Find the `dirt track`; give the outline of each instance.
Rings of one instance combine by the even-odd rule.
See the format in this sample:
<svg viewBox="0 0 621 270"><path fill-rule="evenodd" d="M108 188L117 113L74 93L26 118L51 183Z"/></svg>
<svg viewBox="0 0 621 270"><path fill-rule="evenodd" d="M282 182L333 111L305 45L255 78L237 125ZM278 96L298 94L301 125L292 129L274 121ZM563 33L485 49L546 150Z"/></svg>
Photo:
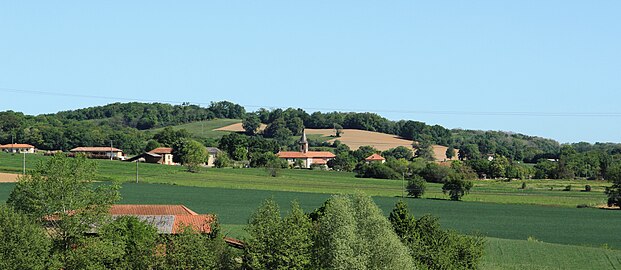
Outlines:
<svg viewBox="0 0 621 270"><path fill-rule="evenodd" d="M18 174L2 173L0 173L0 183L7 183L16 182L19 176Z"/></svg>

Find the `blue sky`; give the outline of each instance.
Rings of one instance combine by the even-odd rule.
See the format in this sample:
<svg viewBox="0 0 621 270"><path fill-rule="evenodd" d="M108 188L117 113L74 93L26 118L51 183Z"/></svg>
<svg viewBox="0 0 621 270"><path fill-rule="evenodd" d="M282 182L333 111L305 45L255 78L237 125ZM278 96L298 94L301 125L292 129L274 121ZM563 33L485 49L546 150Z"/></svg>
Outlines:
<svg viewBox="0 0 621 270"><path fill-rule="evenodd" d="M11 110L33 114L46 113L129 100L207 103L226 99L244 105L251 111L261 107L300 107L309 110L355 110L376 112L390 119L409 119L456 128L511 131L552 138L564 142L621 142L621 108L621 30L621 1L489 1L181 1L40 1L1 1L0 7L0 111ZM41 92L66 94L49 95Z"/></svg>

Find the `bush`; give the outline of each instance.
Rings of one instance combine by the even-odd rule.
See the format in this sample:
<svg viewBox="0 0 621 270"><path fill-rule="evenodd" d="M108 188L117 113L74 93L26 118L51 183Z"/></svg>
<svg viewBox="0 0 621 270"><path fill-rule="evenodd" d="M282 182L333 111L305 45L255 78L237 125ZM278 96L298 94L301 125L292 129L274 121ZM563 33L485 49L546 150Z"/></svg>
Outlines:
<svg viewBox="0 0 621 270"><path fill-rule="evenodd" d="M590 192L591 190L592 189L590 185L585 185L585 192Z"/></svg>
<svg viewBox="0 0 621 270"><path fill-rule="evenodd" d="M379 163L372 163L368 164L357 165L356 171L356 177L365 178L393 179L400 179L401 175L389 167L383 164Z"/></svg>
<svg viewBox="0 0 621 270"><path fill-rule="evenodd" d="M522 182L521 188L522 190L526 189L526 183L524 182Z"/></svg>
<svg viewBox="0 0 621 270"><path fill-rule="evenodd" d="M413 179L409 180L406 190L408 192L408 196L411 196L415 198L419 198L425 193L426 185L426 181L421 177L417 175L415 175Z"/></svg>

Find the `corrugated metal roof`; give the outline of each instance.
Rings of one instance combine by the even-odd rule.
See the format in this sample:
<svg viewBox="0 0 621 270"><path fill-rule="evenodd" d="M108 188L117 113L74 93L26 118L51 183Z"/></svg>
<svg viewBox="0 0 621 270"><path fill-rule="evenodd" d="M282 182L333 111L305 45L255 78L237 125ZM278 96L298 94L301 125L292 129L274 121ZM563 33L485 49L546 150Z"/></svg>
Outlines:
<svg viewBox="0 0 621 270"><path fill-rule="evenodd" d="M113 215L196 215L198 214L183 205L113 205L110 209L110 214Z"/></svg>

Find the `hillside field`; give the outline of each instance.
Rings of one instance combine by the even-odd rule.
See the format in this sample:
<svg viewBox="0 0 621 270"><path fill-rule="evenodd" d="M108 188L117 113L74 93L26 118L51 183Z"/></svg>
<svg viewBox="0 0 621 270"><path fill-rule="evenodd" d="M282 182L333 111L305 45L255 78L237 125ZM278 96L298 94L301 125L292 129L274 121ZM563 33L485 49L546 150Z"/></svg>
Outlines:
<svg viewBox="0 0 621 270"><path fill-rule="evenodd" d="M218 129L224 127L237 123L241 123L241 120L237 119L215 119L213 120L199 121L175 126L171 126L174 130L185 129L193 136L199 138L219 138L225 135L230 133L226 131L220 130ZM158 128L154 129L150 129L151 132L156 133L164 129L162 128Z"/></svg>
<svg viewBox="0 0 621 270"><path fill-rule="evenodd" d="M269 176L265 170L260 168L237 169L227 168L220 169L212 168L205 169L200 173L187 173L183 167L140 163L138 167L139 173L139 182L171 184L187 186L284 191L305 192L331 194L338 193L360 191L373 196L401 196L403 192L403 182L399 180L371 179L355 178L353 173L329 171L294 170L282 170L282 176L274 178ZM583 204L591 206L599 205L605 202L606 198L603 192L608 183L603 181L571 180L532 180L507 182L492 180L473 180L475 186L468 195L464 197L464 201L488 202L510 204L527 204L569 207L574 208L578 205ZM125 182L134 182L136 178L136 164L118 161L97 160L99 176L97 180L105 181L114 180ZM13 155L5 153L0 153L0 172L21 174L22 170L22 155ZM433 199L444 199L448 198L441 192L441 184L429 183L424 198ZM37 162L48 157L37 155L27 155L26 162L27 168L32 168ZM587 183L592 186L592 192L585 192L581 191ZM569 184L574 188L570 191L561 191ZM526 190L519 189L523 181L528 185Z"/></svg>

